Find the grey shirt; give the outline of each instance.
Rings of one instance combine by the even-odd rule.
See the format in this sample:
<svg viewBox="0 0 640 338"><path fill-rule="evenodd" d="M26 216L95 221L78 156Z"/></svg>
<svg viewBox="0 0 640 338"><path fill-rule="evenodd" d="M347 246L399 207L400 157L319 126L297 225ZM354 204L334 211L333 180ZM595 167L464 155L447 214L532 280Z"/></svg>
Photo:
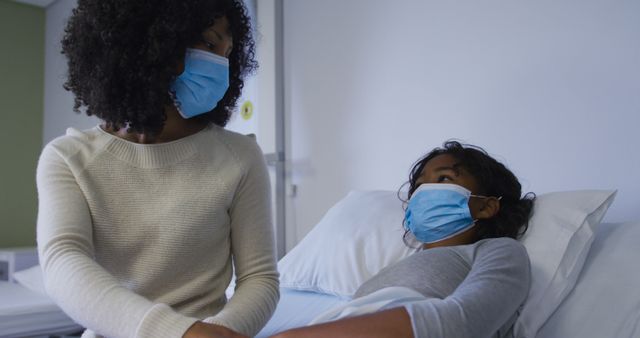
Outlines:
<svg viewBox="0 0 640 338"><path fill-rule="evenodd" d="M428 249L414 254L399 262L384 269L362 285L357 291L354 298L361 297L386 287L401 286L413 289L428 297L423 301L404 305L410 316L415 337L503 337L511 335L511 328L528 293L530 285L530 264L526 250L520 242L509 238L496 238L483 240L470 245L444 247Z"/></svg>

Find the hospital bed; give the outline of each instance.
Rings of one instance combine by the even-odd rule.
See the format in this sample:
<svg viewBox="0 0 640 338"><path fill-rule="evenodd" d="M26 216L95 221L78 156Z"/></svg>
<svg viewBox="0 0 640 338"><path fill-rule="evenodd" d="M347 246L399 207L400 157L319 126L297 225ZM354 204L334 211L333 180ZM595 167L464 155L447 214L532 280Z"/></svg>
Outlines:
<svg viewBox="0 0 640 338"><path fill-rule="evenodd" d="M21 284L9 282L0 281L0 337L6 338L15 337L48 337L54 335L63 335L73 333L78 331L82 328L62 312L49 297L37 291L31 290Z"/></svg>
<svg viewBox="0 0 640 338"><path fill-rule="evenodd" d="M531 290L514 328L515 336L546 338L564 337L599 338L605 337L640 338L640 266L637 261L640 257L640 220L621 223L600 223L615 196L615 191L574 191L539 195L529 230L522 240L530 255L532 275ZM350 296L361 283L385 266L411 254L416 250L403 244L401 227L396 226L402 219L401 203L394 191L354 191L333 206L307 236L278 263L281 276L281 298L274 315L257 337L267 337L271 334L290 328L304 325L325 311L348 302ZM42 292L36 278L23 278L23 285L0 283L0 337L20 337L73 332L81 328L59 310ZM230 296L234 292L232 286L227 291ZM36 266L32 271L36 276L39 271Z"/></svg>
<svg viewBox="0 0 640 338"><path fill-rule="evenodd" d="M531 290L513 330L515 337L562 338L640 338L640 220L621 223L600 223L615 197L614 191L566 191L539 195L535 203L534 212L526 235L521 240L530 255L532 278ZM281 298L275 313L258 337L267 337L271 334L293 327L304 325L327 310L345 304L358 286L382 268L413 253L402 241L403 230L399 225L403 219L402 204L395 191L354 191L333 206L307 236L278 263L281 276Z"/></svg>

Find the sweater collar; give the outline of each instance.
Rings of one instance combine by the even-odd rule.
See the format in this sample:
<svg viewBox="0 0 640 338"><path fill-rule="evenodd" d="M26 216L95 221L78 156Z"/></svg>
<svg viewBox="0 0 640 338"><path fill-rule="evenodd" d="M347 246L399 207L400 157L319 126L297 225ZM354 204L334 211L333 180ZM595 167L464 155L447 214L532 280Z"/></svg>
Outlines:
<svg viewBox="0 0 640 338"><path fill-rule="evenodd" d="M168 166L182 161L192 156L197 153L197 146L206 135L211 132L212 127L208 127L198 132L174 141L162 143L148 144L142 144L129 141L111 134L103 130L99 125L94 128L103 136L108 139L105 149L116 157L137 167L144 168L158 168Z"/></svg>

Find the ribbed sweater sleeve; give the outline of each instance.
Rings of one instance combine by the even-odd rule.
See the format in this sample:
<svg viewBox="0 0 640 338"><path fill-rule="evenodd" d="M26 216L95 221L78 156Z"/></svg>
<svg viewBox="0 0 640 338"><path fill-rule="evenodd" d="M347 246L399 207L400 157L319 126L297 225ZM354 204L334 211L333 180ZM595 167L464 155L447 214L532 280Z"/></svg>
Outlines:
<svg viewBox="0 0 640 338"><path fill-rule="evenodd" d="M508 238L502 238L484 241L481 245L475 246L475 260L468 275L452 294L443 299L433 298L405 305L405 309L409 312L415 337L430 338L456 337L461 338L483 338L493 336L513 315L526 298L529 288L529 260L525 249L520 243Z"/></svg>
<svg viewBox="0 0 640 338"><path fill-rule="evenodd" d="M253 143L246 152L247 156L237 159L246 163L241 167L246 168L245 174L238 187L230 209L231 223L231 245L234 258L234 264L236 279L236 289L231 299L220 313L203 321L223 325L246 335L255 336L270 318L275 310L279 297L279 285L278 274L276 268L275 251L272 231L267 227L259 225L266 219L271 219L269 176L264 158L257 144Z"/></svg>
<svg viewBox="0 0 640 338"><path fill-rule="evenodd" d="M42 151L37 172L37 180L39 204L37 238L39 245L40 262L44 273L46 290L61 308L76 321L107 337L180 337L197 319L184 316L172 310L169 306L159 303L154 303L120 285L117 280L93 260L93 246L92 221L86 201L67 162L54 147L48 146Z"/></svg>

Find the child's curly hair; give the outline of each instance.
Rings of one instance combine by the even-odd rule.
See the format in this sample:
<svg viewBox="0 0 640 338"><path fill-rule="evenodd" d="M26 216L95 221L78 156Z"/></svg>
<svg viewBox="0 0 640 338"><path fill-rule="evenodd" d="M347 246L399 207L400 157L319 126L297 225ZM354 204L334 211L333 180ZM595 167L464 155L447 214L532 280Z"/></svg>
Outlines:
<svg viewBox="0 0 640 338"><path fill-rule="evenodd" d="M475 178L479 188L478 195L501 197L499 211L493 218L477 220L478 228L476 240L498 237L508 237L516 239L522 236L528 230L528 222L532 212L535 198L535 194L530 192L522 196L521 185L517 178L509 169L489 155L485 150L479 147L460 143L456 141L446 141L441 148L435 148L415 163L410 172L408 197L412 195L418 187L418 180L427 162L439 155L446 154L453 156L468 173Z"/></svg>

